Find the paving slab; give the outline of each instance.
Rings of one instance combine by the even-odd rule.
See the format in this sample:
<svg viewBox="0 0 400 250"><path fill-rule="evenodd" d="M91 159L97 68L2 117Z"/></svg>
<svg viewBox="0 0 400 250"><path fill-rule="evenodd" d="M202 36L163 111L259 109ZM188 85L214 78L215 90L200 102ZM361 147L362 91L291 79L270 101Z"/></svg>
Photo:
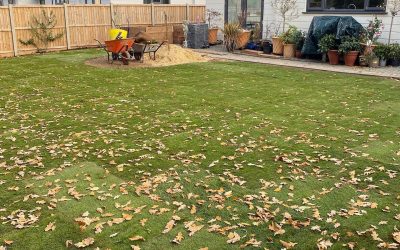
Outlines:
<svg viewBox="0 0 400 250"><path fill-rule="evenodd" d="M240 51L233 53L229 53L223 50L223 46L214 46L208 49L198 50L198 52L205 54L210 57L218 59L222 59L236 61L249 62L275 65L308 69L334 72L341 73L357 74L360 75L375 76L391 78L400 79L400 67L394 67L390 66L377 68L363 67L358 66L350 67L343 65L332 65L325 63L313 60L301 59L285 59L281 57L273 56L268 56L258 55L258 53L249 53L245 51Z"/></svg>

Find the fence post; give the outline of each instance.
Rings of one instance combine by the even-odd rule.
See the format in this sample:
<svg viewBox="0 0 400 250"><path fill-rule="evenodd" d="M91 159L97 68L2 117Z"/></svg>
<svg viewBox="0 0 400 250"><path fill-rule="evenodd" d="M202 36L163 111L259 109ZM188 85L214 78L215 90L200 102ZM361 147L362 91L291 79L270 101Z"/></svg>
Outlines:
<svg viewBox="0 0 400 250"><path fill-rule="evenodd" d="M111 25L112 28L115 28L113 17L114 15L113 5L114 4L110 3L110 11Z"/></svg>
<svg viewBox="0 0 400 250"><path fill-rule="evenodd" d="M64 18L65 22L66 38L67 46L67 50L71 49L70 38L69 21L68 7L66 3L64 3Z"/></svg>
<svg viewBox="0 0 400 250"><path fill-rule="evenodd" d="M155 24L155 10L154 5L155 4L151 3L151 22L153 27Z"/></svg>
<svg viewBox="0 0 400 250"><path fill-rule="evenodd" d="M190 18L190 7L188 3L186 5L186 20L188 20L189 22Z"/></svg>
<svg viewBox="0 0 400 250"><path fill-rule="evenodd" d="M13 51L14 56L18 56L18 52L17 41L16 33L14 21L14 17L12 4L9 4L8 7L9 7L9 11L10 25L12 35Z"/></svg>

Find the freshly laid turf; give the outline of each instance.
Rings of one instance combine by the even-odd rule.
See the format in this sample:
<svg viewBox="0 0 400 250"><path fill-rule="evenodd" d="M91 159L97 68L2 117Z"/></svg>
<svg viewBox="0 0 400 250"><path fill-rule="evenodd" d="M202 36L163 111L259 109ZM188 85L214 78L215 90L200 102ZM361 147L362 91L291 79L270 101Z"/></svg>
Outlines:
<svg viewBox="0 0 400 250"><path fill-rule="evenodd" d="M400 242L400 184L398 175L400 160L400 82L393 80L243 63L221 62L205 63L159 68L119 70L93 68L84 64L85 60L102 54L97 50L85 50L0 60L0 244L9 249L58 249L82 247L106 249L236 249L241 248L282 249L359 249L396 248Z"/></svg>

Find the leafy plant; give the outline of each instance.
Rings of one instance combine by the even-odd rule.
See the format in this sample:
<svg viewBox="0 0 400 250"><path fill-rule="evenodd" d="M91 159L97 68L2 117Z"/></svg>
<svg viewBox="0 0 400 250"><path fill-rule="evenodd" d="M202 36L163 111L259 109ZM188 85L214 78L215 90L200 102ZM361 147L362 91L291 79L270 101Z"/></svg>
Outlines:
<svg viewBox="0 0 400 250"><path fill-rule="evenodd" d="M377 57L379 57L381 59L388 59L390 54L390 46L385 44L378 44L373 51Z"/></svg>
<svg viewBox="0 0 400 250"><path fill-rule="evenodd" d="M251 39L252 41L257 42L261 40L262 36L261 32L261 28L260 24L257 23L255 26L255 28L251 30Z"/></svg>
<svg viewBox="0 0 400 250"><path fill-rule="evenodd" d="M228 23L224 25L223 33L224 35L224 44L228 52L233 52L235 49L237 45L237 41L241 32L242 29L239 23Z"/></svg>
<svg viewBox="0 0 400 250"><path fill-rule="evenodd" d="M396 44L398 43L394 44L390 44L389 47L389 58L392 59L396 60L400 60L400 44Z"/></svg>
<svg viewBox="0 0 400 250"><path fill-rule="evenodd" d="M274 12L279 15L282 20L283 26L283 30L281 31L285 32L285 28L286 22L290 21L296 18L297 18L298 14L297 4L297 0L272 0L271 3L271 8L272 6Z"/></svg>
<svg viewBox="0 0 400 250"><path fill-rule="evenodd" d="M20 38L20 43L26 46L34 46L38 52L43 52L47 51L49 43L55 41L63 36L62 31L61 33L53 34L53 30L57 23L56 16L52 10L48 15L45 10L42 10L40 17L33 17L30 24L30 28L31 38L25 41Z"/></svg>
<svg viewBox="0 0 400 250"><path fill-rule="evenodd" d="M318 44L318 51L323 54L327 53L330 49L331 50L337 49L338 45L337 39L336 38L334 34L326 34L328 35L324 35L320 40Z"/></svg>
<svg viewBox="0 0 400 250"><path fill-rule="evenodd" d="M362 35L363 43L364 41L367 45L371 45L376 43L379 38L382 34L382 31L384 27L383 25L383 21L379 19L376 17L374 17L374 19L368 22L370 23L368 25L365 29Z"/></svg>
<svg viewBox="0 0 400 250"><path fill-rule="evenodd" d="M303 35L303 33L296 27L292 25L291 25L287 31L283 33L280 37L286 45L287 44L297 44L302 39Z"/></svg>
<svg viewBox="0 0 400 250"><path fill-rule="evenodd" d="M344 38L343 36L341 43L338 48L339 52L345 54L351 51L361 51L361 45L359 40L357 37L349 36L345 36Z"/></svg>
<svg viewBox="0 0 400 250"><path fill-rule="evenodd" d="M211 9L207 9L206 11L206 15L209 26L209 28L216 28L218 27L217 22L219 21L222 14L219 12L215 10Z"/></svg>

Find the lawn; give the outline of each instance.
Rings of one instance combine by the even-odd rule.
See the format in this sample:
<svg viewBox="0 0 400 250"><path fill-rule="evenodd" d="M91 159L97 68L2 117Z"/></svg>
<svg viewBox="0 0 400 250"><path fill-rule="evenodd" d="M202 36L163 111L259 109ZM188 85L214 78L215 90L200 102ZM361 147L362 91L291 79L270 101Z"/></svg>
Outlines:
<svg viewBox="0 0 400 250"><path fill-rule="evenodd" d="M357 249L396 248L400 242L400 184L398 175L400 160L400 82L388 79L302 70L297 69L236 62L215 62L156 68L120 70L94 68L84 64L84 60L103 54L98 50L84 50L0 60L0 244L9 249L58 249L81 247L107 249L235 249L243 248L280 249Z"/></svg>

